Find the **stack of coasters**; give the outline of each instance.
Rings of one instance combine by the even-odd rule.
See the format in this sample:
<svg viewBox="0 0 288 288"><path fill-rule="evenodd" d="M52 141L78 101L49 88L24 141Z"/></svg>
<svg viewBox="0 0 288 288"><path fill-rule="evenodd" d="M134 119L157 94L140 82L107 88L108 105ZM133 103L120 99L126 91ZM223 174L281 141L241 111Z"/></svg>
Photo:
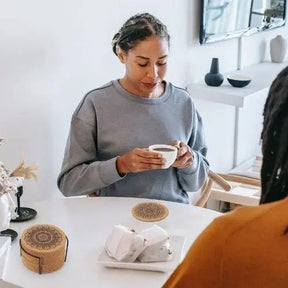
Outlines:
<svg viewBox="0 0 288 288"><path fill-rule="evenodd" d="M64 232L59 228L53 225L43 224L38 224L29 227L24 230L21 237L20 242L20 255L22 256L22 260L25 266L31 270L40 274L43 273L47 273L55 271L62 267L66 260L68 248L68 239Z"/></svg>

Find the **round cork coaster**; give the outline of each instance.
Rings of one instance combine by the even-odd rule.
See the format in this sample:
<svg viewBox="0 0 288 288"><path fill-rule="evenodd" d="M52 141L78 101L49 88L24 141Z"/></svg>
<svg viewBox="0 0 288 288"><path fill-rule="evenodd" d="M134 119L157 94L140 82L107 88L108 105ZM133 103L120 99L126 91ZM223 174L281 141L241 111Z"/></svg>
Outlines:
<svg viewBox="0 0 288 288"><path fill-rule="evenodd" d="M163 219L168 216L169 212L168 208L164 205L156 202L143 202L136 205L132 208L132 215L137 219L143 221L150 222L159 221Z"/></svg>
<svg viewBox="0 0 288 288"><path fill-rule="evenodd" d="M29 227L24 230L21 237L20 243L22 260L25 266L31 270L36 272L43 273L47 273L55 271L59 269L64 263L66 257L65 250L67 241L66 236L63 231L59 228L53 225L43 224L38 224Z"/></svg>

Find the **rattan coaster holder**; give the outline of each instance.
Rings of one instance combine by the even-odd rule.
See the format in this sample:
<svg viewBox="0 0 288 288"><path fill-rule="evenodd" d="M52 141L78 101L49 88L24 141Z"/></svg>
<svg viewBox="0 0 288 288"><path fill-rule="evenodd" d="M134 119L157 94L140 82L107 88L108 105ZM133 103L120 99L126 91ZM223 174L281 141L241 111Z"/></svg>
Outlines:
<svg viewBox="0 0 288 288"><path fill-rule="evenodd" d="M40 274L45 273L49 273L57 270L61 268L66 260L68 251L69 241L67 237L63 231L59 228L53 225L45 224L38 224L29 227L24 230L21 237L20 242L20 255L22 259L23 264L29 269Z"/></svg>

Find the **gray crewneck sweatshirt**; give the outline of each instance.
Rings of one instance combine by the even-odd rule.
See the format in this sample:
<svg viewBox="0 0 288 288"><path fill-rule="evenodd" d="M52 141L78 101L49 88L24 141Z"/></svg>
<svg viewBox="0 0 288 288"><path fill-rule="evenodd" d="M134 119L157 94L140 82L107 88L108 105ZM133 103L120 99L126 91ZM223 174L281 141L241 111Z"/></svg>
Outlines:
<svg viewBox="0 0 288 288"><path fill-rule="evenodd" d="M196 110L192 99L186 91L167 82L164 94L159 98L145 98L134 95L122 88L118 81L114 80L103 86L88 93L79 104L72 117L70 131L66 146L62 169L58 179L58 187L65 196L85 195L95 192L100 196L139 197L189 203L187 191L196 191L203 185L208 173L209 165L206 159L207 148L205 144L201 118ZM153 144L170 144L174 139L187 143L193 151L194 161L189 167L180 169L174 168L152 170L135 173L129 173L122 178L118 173L116 167L116 161L117 157L135 148L145 148Z"/></svg>

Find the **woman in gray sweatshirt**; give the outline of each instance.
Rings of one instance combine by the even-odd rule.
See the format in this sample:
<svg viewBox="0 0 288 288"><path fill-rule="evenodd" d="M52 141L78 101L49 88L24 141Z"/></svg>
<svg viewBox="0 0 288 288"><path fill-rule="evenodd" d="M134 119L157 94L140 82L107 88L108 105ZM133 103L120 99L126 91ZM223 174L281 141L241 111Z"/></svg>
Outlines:
<svg viewBox="0 0 288 288"><path fill-rule="evenodd" d="M62 169L58 178L58 187L65 196L87 195L93 193L100 196L139 197L189 203L188 191L197 191L205 181L209 170L209 165L206 159L207 148L205 144L202 122L191 98L185 90L179 88L164 80L167 68L170 40L166 26L153 16L147 13L135 15L126 21L112 41L113 51L126 68L125 74L123 78L109 82L101 87L87 93L75 111L72 117L70 131L66 146ZM162 169L165 163L160 154L148 151L147 147L157 143L178 145L178 153L175 162L167 169Z"/></svg>

